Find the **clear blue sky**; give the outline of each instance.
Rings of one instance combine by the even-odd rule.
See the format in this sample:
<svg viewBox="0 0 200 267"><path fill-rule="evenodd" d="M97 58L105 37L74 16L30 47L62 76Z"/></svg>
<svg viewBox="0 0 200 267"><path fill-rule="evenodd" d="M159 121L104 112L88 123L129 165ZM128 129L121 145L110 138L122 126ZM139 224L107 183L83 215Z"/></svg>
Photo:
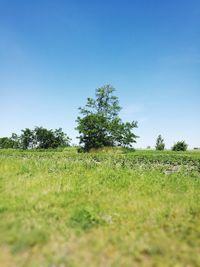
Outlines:
<svg viewBox="0 0 200 267"><path fill-rule="evenodd" d="M157 135L162 134L169 148L175 141L184 139L191 147L200 146L200 0L170 0L166 1L156 0L19 0L0 0L0 136L9 136L13 132L20 133L21 129L26 127L43 126L49 128L55 128L62 127L72 138L75 143L77 133L74 129L79 106L83 106L87 97L94 95L94 89L105 84L111 84L117 89L116 93L123 108L121 115L124 120L137 120L139 127L135 132L140 136L136 147L154 146Z"/></svg>

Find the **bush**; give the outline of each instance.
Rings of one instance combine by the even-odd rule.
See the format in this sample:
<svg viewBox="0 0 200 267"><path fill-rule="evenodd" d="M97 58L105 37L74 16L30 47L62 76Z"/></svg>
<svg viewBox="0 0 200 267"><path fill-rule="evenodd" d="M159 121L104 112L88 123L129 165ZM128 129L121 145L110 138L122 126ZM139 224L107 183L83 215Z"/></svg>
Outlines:
<svg viewBox="0 0 200 267"><path fill-rule="evenodd" d="M173 145L172 150L173 151L186 151L188 146L185 142L186 141L179 141Z"/></svg>

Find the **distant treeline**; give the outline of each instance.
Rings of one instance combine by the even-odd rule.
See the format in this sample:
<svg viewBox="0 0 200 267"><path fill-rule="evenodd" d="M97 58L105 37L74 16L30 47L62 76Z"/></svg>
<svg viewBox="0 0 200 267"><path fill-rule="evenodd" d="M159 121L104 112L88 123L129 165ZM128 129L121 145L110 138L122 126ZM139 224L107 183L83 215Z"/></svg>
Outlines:
<svg viewBox="0 0 200 267"><path fill-rule="evenodd" d="M23 129L21 135L16 135L18 134L13 133L11 137L4 137L0 138L0 148L2 149L6 148L21 149L32 149L36 148L41 149L55 148L62 147L66 147L70 145L70 140L71 140L62 130L62 128L57 129L53 130L51 129L49 130L45 128L41 127L36 127L32 130L28 128Z"/></svg>

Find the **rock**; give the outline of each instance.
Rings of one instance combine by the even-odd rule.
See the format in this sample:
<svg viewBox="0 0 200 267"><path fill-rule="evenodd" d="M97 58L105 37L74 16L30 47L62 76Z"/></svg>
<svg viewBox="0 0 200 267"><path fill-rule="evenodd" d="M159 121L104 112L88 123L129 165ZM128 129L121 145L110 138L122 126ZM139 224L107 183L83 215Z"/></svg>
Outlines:
<svg viewBox="0 0 200 267"><path fill-rule="evenodd" d="M101 219L106 222L106 223L111 224L113 223L112 218L112 216L107 214L105 214L101 216Z"/></svg>

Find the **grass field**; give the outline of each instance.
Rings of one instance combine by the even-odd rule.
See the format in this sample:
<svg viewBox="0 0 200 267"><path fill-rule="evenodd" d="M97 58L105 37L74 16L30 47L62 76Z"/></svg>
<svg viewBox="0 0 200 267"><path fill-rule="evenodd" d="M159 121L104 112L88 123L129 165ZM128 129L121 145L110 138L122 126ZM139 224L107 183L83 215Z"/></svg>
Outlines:
<svg viewBox="0 0 200 267"><path fill-rule="evenodd" d="M132 152L117 150L86 154L78 154L75 149L69 149L62 152L45 151L41 152L0 150L0 266L5 267L38 267L94 267L171 266L200 266L200 152L183 152L185 153L146 151L138 151Z"/></svg>

